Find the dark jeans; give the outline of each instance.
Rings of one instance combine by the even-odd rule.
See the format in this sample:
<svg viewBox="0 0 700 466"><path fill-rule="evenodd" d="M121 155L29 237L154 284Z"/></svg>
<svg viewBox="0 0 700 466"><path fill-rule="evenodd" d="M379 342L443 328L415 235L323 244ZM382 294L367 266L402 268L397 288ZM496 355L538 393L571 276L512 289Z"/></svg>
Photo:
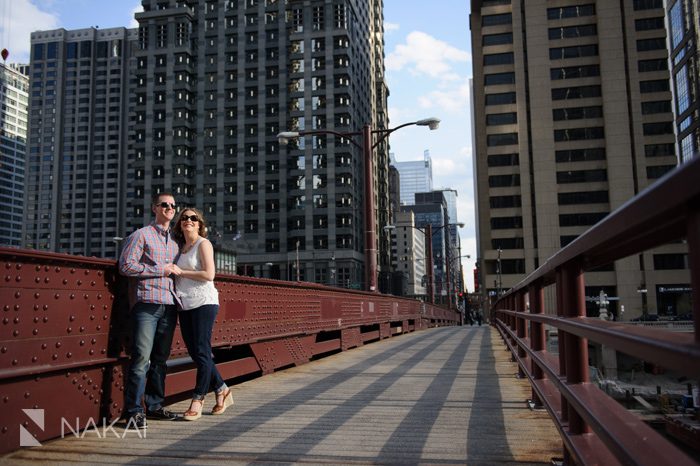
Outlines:
<svg viewBox="0 0 700 466"><path fill-rule="evenodd" d="M147 411L153 411L161 408L165 397L165 380L167 369L166 362L169 356L174 332L176 325L177 313L175 305L168 305L138 302L132 309L133 329L132 338L131 363L126 377L125 398L125 410L130 416L143 411L142 396L144 399Z"/></svg>
<svg viewBox="0 0 700 466"><path fill-rule="evenodd" d="M209 391L219 389L225 384L212 358L211 341L213 325L219 309L219 305L204 305L194 309L179 311L180 329L188 351L197 368L196 383L193 393L193 399L202 400Z"/></svg>

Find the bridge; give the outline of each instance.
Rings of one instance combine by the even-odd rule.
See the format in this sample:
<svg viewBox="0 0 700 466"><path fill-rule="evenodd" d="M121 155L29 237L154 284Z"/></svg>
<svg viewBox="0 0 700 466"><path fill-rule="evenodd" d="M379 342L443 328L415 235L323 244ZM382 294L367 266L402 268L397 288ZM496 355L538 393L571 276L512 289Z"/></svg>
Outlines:
<svg viewBox="0 0 700 466"><path fill-rule="evenodd" d="M2 463L67 462L151 462L155 464L191 461L196 463L253 462L495 464L542 464L560 456L564 464L697 464L697 453L662 433L603 392L589 379L588 343L597 343L683 374L696 384L700 377L700 159L696 159L666 176L559 252L493 304L489 327L459 327L459 315L448 309L391 296L299 283L223 275L216 276L222 304L212 341L221 376L234 382L236 405L223 416L206 416L194 423L152 422L145 440L110 423L121 414L124 369L128 360L129 320L125 283L117 274L114 261L13 249L0 249L2 324L0 332L0 395L3 411L0 427ZM584 272L670 241L687 242L694 310L692 332L682 333L585 317ZM166 389L175 409L184 411L195 373L179 334L175 334ZM693 446L694 412L678 432ZM558 334L558 352L552 352L545 334ZM547 289L557 300L550 308L544 302Z"/></svg>

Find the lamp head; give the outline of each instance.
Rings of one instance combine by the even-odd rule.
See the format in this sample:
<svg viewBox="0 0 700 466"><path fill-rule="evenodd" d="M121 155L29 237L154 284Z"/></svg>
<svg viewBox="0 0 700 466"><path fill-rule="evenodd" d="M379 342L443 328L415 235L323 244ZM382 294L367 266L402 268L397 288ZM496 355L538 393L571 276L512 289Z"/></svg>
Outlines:
<svg viewBox="0 0 700 466"><path fill-rule="evenodd" d="M394 225L387 225L382 228L386 231L388 231L396 229L396 226Z"/></svg>
<svg viewBox="0 0 700 466"><path fill-rule="evenodd" d="M285 132L281 132L277 134L277 137L279 144L283 145L287 145L288 144L290 139L294 139L299 137L299 132L287 131Z"/></svg>
<svg viewBox="0 0 700 466"><path fill-rule="evenodd" d="M416 125L421 126L428 126L430 130L434 130L438 129L440 121L442 121L438 118L432 117L424 119L416 121Z"/></svg>

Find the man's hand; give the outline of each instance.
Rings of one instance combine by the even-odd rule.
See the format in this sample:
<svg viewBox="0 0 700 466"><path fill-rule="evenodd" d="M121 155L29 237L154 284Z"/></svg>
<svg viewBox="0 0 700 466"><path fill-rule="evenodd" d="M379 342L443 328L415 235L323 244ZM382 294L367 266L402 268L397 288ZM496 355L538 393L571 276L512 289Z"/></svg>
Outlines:
<svg viewBox="0 0 700 466"><path fill-rule="evenodd" d="M167 276L173 275L178 276L182 273L182 270L175 264L170 263L172 264L166 264L164 268L164 275Z"/></svg>

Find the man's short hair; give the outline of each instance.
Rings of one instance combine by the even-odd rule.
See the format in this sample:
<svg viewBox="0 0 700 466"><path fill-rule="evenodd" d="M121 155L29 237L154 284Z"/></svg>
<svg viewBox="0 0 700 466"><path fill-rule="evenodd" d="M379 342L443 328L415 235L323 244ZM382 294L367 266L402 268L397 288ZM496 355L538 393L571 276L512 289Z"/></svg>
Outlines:
<svg viewBox="0 0 700 466"><path fill-rule="evenodd" d="M152 199L152 205L153 205L157 204L160 197L165 196L169 196L174 198L174 196L172 193L168 192L161 192L153 194Z"/></svg>

